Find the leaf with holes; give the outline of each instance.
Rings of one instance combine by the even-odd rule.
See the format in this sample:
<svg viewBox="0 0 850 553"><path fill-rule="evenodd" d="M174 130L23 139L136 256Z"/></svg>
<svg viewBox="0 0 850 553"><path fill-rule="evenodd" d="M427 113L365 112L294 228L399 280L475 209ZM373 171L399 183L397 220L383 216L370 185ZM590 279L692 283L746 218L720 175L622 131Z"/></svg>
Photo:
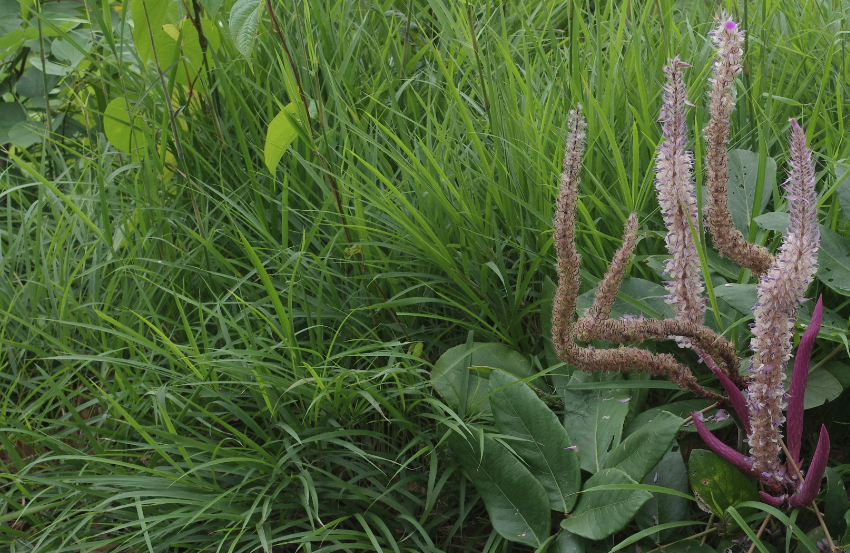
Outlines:
<svg viewBox="0 0 850 553"><path fill-rule="evenodd" d="M759 497L754 483L734 466L710 451L701 449L692 450L689 461L689 478L692 489L702 505L718 516L725 517L728 508L747 501L759 501Z"/></svg>
<svg viewBox="0 0 850 553"><path fill-rule="evenodd" d="M735 227L746 235L748 231L753 213L758 183L759 153L738 149L734 149L729 152L729 159L727 167L728 182L727 187L727 194L729 201L729 207ZM765 165L764 185L762 189L760 203L755 211L758 216L767 206L772 197L775 185L777 166L774 159L767 157Z"/></svg>

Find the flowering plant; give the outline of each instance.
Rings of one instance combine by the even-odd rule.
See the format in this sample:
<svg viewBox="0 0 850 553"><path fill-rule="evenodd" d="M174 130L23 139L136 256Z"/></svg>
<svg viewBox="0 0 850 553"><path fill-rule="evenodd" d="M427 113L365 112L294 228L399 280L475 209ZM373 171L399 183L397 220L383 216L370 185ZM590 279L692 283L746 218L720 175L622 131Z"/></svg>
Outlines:
<svg viewBox="0 0 850 553"><path fill-rule="evenodd" d="M667 232L666 245L671 256L666 265L668 301L676 311L675 319L609 319L611 308L636 241L637 219L634 213L627 220L623 240L596 292L594 303L584 316L574 321L579 284L579 258L575 245L575 214L585 126L580 104L570 115L569 130L554 224L559 279L553 312L553 342L560 359L585 370L614 372L635 370L663 376L701 397L714 399L733 408L748 433L749 457L717 440L696 415L693 421L701 437L713 451L765 486L760 498L774 507L804 507L811 503L819 490L831 447L825 427L821 428L819 441L805 480L800 469L804 393L812 347L820 325L823 303L819 299L809 328L803 336L796 357L790 394L783 389L784 369L791 355L793 320L816 271L819 234L816 217L815 173L804 130L792 118L786 190L790 213L788 232L776 256L756 244L748 243L732 223L726 193L729 117L734 106L733 81L741 66L743 32L735 22L723 16L712 34L717 51L709 95L710 121L706 129L707 227L720 254L759 275L751 345L753 353L747 378L740 377L736 350L728 341L703 324L705 309L703 272L699 252L699 222L691 153L686 150L688 135L686 121L687 93L681 72L690 66L675 56L665 68L666 83L660 116L663 137L655 161L657 195ZM603 349L577 345L576 340L587 343L595 338L620 343L674 339L681 347L690 348L714 371L726 393L726 397L700 386L690 369L670 355L653 353L633 346ZM787 408L787 448L780 436Z"/></svg>

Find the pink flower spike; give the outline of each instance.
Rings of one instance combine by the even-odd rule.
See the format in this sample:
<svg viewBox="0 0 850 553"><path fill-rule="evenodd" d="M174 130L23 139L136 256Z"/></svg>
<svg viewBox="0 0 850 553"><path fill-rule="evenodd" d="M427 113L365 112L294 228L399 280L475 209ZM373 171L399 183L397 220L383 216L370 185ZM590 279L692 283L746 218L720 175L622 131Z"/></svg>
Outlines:
<svg viewBox="0 0 850 553"><path fill-rule="evenodd" d="M765 492L761 491L760 490L759 495L763 502L778 509L782 507L785 502L786 497L784 495L779 497L775 497Z"/></svg>
<svg viewBox="0 0 850 553"><path fill-rule="evenodd" d="M808 506L815 498L820 490L822 480L829 456L830 448L830 441L828 433L824 425L822 425L817 447L801 490L791 498L791 506L798 508L802 508Z"/></svg>
<svg viewBox="0 0 850 553"><path fill-rule="evenodd" d="M698 418L696 412L692 414L694 424L700 436L706 444L712 451L731 464L740 470L745 474L752 476L753 469L750 463L746 461L745 456L734 449L726 445L712 434Z"/></svg>
<svg viewBox="0 0 850 553"><path fill-rule="evenodd" d="M801 462L800 453L804 414L804 399L813 344L821 326L823 306L821 295L814 309L809 327L803 335L798 346L793 370L792 381L789 392L790 396L786 417L787 421L787 446L793 460L799 468ZM790 460L787 462L789 471L793 471Z"/></svg>
<svg viewBox="0 0 850 553"><path fill-rule="evenodd" d="M748 410L747 412L746 401L742 393L729 378L721 371L716 366L710 367L717 377L726 392L733 407L740 420L742 421L747 435L751 433L750 428Z"/></svg>

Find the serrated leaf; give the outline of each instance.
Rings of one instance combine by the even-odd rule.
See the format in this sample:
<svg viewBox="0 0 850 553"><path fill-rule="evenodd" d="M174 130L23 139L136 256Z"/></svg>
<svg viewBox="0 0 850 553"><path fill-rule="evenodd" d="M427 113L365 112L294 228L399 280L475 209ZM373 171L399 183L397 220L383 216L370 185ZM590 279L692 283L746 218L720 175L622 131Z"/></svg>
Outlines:
<svg viewBox="0 0 850 553"><path fill-rule="evenodd" d="M651 492L653 497L643 505L636 515L635 520L638 526L642 530L666 523L683 520L688 511L689 500L670 494ZM642 482L644 484L663 486L686 494L689 493L687 470L680 452L672 451L665 454L661 461L647 473ZM654 534L654 542L659 543L677 530L670 528Z"/></svg>
<svg viewBox="0 0 850 553"><path fill-rule="evenodd" d="M264 149L265 163L270 172L274 175L278 164L286 150L292 143L298 135L296 128L292 123L292 119L296 118L297 111L297 107L295 103L291 102L270 122L268 129Z"/></svg>
<svg viewBox="0 0 850 553"><path fill-rule="evenodd" d="M104 112L103 122L105 135L115 148L128 153L141 146L145 124L140 116L128 113L126 100L119 97L111 101Z"/></svg>
<svg viewBox="0 0 850 553"><path fill-rule="evenodd" d="M525 463L546 491L551 509L565 513L569 512L575 504L581 484L578 459L568 435L556 416L527 385L506 373L495 371L490 374L490 404L497 427L501 433L520 439L509 444Z"/></svg>
<svg viewBox="0 0 850 553"><path fill-rule="evenodd" d="M629 390L623 389L571 390L568 385L563 391L565 406L564 425L576 447L581 469L594 473L602 469L609 454L610 449L620 443L625 418L628 412ZM610 375L597 374L590 376L582 371L576 371L571 377L569 383L586 383L592 380L613 379Z"/></svg>
<svg viewBox="0 0 850 553"><path fill-rule="evenodd" d="M683 423L683 419L666 411L658 411L652 419L612 449L605 462L604 467L620 469L636 481L642 479L655 466L659 463L669 449Z"/></svg>
<svg viewBox="0 0 850 553"><path fill-rule="evenodd" d="M711 451L699 449L691 452L688 469L691 487L702 503L718 516L725 517L726 511L730 506L735 506L746 501L760 501L754 482L729 463Z"/></svg>
<svg viewBox="0 0 850 553"><path fill-rule="evenodd" d="M483 500L494 529L507 540L538 547L549 537L551 516L545 490L524 465L510 453L505 447L488 436L483 437L483 452L476 437L467 438L454 433L448 439L451 447L466 472L472 480Z"/></svg>
<svg viewBox="0 0 850 553"><path fill-rule="evenodd" d="M431 373L431 383L447 404L454 409L458 409L460 393L463 388L463 378L468 378L465 404L470 413L478 413L491 409L487 397L489 393L489 371L477 369L481 367L501 370L520 378L528 378L534 374L531 364L523 355L501 344L495 343L474 343L468 346L464 344L447 350L435 363ZM540 378L530 381L533 386L548 391L548 387Z"/></svg>
<svg viewBox="0 0 850 553"><path fill-rule="evenodd" d="M594 540L601 540L622 529L630 522L641 506L652 497L648 491L632 489L616 490L608 490L586 491L582 493L577 507L572 517L561 521L562 528L580 536ZM597 486L617 484L635 484L637 483L620 469L601 469L585 483L584 490Z"/></svg>
<svg viewBox="0 0 850 553"><path fill-rule="evenodd" d="M229 22L230 32L238 51L245 57L250 57L252 53L257 32L259 20L259 15L262 4L259 0L237 0L231 10Z"/></svg>

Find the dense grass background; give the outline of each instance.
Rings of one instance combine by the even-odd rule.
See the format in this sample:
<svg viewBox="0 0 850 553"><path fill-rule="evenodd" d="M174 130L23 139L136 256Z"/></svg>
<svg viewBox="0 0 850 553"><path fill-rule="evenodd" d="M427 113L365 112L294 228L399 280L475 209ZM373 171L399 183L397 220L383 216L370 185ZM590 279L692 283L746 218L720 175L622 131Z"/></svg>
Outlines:
<svg viewBox="0 0 850 553"><path fill-rule="evenodd" d="M631 276L660 280L644 259L664 252L652 183L662 64L677 52L688 62L693 128L703 127L715 1L519 1L493 3L429 0L292 0L272 3L311 107L319 157L298 139L273 175L262 164L267 124L293 97L292 69L264 11L252 57L240 56L227 31L228 4L219 11L222 39L202 89L191 103L166 69L165 82L180 111L172 128L159 75L138 65L127 10L105 2L81 13L97 44L50 105L78 123L26 148L7 146L0 184L0 461L0 544L10 551L389 551L482 551L509 547L490 528L480 501L440 441L451 412L430 390L427 370L443 351L469 339L505 342L545 367L542 282L554 276L551 221L568 109L584 103L589 125L577 234L587 288L603 274L630 210L645 222ZM818 161L823 224L845 232L835 193L835 162L850 157L845 103L850 96L850 4L835 0L765 1L723 4L749 29L747 57L734 124L734 145L784 160L788 117L801 118ZM148 146L135 158L113 148L102 134L105 104L120 96L148 123ZM44 98L26 103L32 117L44 121ZM166 167L165 149L176 154L174 129L184 158ZM6 63L0 72L8 80L18 66ZM701 170L701 142L696 142L696 166Z"/></svg>

